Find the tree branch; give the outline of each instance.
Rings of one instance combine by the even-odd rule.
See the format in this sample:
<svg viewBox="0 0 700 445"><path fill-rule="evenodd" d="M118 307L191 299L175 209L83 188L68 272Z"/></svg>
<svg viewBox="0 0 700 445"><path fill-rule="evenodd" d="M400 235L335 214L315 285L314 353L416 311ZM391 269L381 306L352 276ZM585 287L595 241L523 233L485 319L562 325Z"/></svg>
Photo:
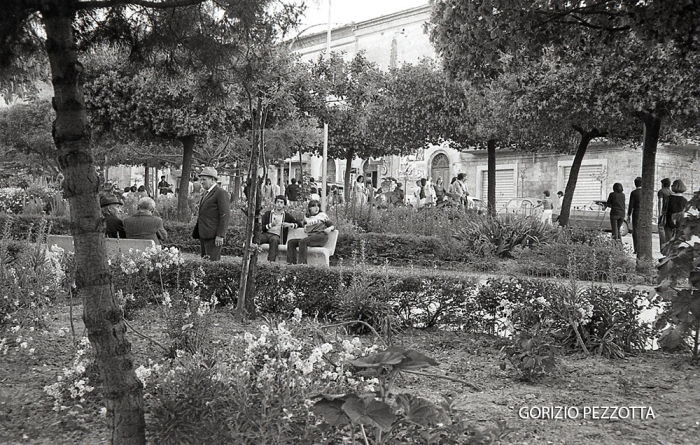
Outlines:
<svg viewBox="0 0 700 445"><path fill-rule="evenodd" d="M76 6L76 10L101 8L105 8L122 5L132 5L158 9L166 9L180 7L191 6L203 3L208 0L169 0L165 1L137 0L104 0L100 1L94 1L78 2Z"/></svg>

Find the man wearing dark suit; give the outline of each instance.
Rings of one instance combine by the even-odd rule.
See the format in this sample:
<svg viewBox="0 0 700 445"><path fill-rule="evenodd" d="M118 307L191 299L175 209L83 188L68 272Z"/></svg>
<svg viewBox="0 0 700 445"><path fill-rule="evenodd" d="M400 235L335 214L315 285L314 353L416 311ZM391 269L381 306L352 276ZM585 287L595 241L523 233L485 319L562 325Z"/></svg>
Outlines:
<svg viewBox="0 0 700 445"><path fill-rule="evenodd" d="M638 247L638 235L639 231L637 230L640 217L640 211L642 188L642 177L636 177L634 183L636 188L630 194L630 198L627 215L632 224L632 233L634 253L636 254Z"/></svg>
<svg viewBox="0 0 700 445"><path fill-rule="evenodd" d="M100 197L100 204L106 227L105 233L108 238L127 238L122 220L117 216L121 211L120 207L122 204L116 196L109 194Z"/></svg>
<svg viewBox="0 0 700 445"><path fill-rule="evenodd" d="M199 175L200 182L202 186L201 192L202 196L199 207L198 217L193 236L200 239L201 257L208 257L213 261L220 260L221 252L230 219L230 194L217 185L218 175L216 170L211 167L205 167Z"/></svg>
<svg viewBox="0 0 700 445"><path fill-rule="evenodd" d="M264 213L262 217L262 232L257 244L269 244L268 261L275 262L280 242L283 244L286 243L288 231L289 228L297 228L300 224L293 215L285 211L286 199L283 195L276 195L274 203L274 208Z"/></svg>
<svg viewBox="0 0 700 445"><path fill-rule="evenodd" d="M132 216L125 218L123 222L127 238L132 239L150 239L154 241L156 245L160 245L162 240L167 239L167 233L164 228L162 219L153 215L155 208L155 204L154 200L148 197L143 197L138 201L137 208L137 212Z"/></svg>

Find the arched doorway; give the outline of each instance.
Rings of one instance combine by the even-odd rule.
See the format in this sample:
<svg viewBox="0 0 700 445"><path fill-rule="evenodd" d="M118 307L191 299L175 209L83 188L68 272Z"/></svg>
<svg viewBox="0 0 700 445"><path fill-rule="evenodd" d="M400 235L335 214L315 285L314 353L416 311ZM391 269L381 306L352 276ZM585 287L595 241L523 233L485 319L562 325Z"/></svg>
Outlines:
<svg viewBox="0 0 700 445"><path fill-rule="evenodd" d="M433 183L437 182L437 178L442 178L444 186L448 187L450 183L450 165L449 158L445 154L441 153L435 156L432 160L431 165L431 177Z"/></svg>

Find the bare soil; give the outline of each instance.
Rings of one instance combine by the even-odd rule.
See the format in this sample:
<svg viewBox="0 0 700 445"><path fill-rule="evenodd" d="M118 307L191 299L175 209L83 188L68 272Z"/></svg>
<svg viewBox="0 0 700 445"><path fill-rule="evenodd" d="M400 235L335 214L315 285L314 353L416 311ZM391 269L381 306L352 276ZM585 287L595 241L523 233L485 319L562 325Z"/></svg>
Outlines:
<svg viewBox="0 0 700 445"><path fill-rule="evenodd" d="M556 372L534 383L521 382L512 369L500 370L499 339L456 332L412 331L402 333L393 339L394 344L420 351L440 362L438 367L429 371L469 382L479 387L479 392L457 381L408 374L397 380L394 393L409 392L437 401L445 394L454 398L453 408L465 419L483 429L493 427L498 420L505 420L512 430L502 443L513 444L700 444L700 367L691 365L689 355L649 352L619 360L573 355L561 357ZM74 352L71 333L60 337L57 329L70 326L68 304L60 304L52 311L47 328L35 331L30 346L36 349L32 356L23 349L11 348L7 355L0 357L0 444L94 444L109 443L107 420L99 415L100 401L95 400L60 414L53 411L53 399L44 393L43 387L54 383L64 367L70 367ZM655 418L602 419L583 418L584 408L605 407L644 407L653 409ZM215 315L214 341L225 343L247 328L234 323L225 309ZM160 341L166 341L155 311L144 310L132 323L135 328ZM523 409L540 417L538 407L561 407L580 410L577 419L526 419L519 414ZM149 357L159 360L164 353L148 341L132 333L131 338L136 358L136 366L146 363ZM78 337L82 334L81 308L76 307L73 318ZM597 417L603 416L602 408Z"/></svg>

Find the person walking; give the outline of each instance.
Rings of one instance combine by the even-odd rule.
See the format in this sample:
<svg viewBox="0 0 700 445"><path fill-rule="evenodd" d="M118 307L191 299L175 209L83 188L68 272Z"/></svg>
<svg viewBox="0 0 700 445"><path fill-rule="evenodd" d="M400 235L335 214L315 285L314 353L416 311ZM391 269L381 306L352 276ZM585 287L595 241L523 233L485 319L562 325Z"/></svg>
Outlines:
<svg viewBox="0 0 700 445"><path fill-rule="evenodd" d="M550 196L550 190L543 190L543 201L537 206L542 206L543 210L541 217L541 221L549 225L552 225L552 217L554 205L552 200Z"/></svg>
<svg viewBox="0 0 700 445"><path fill-rule="evenodd" d="M199 207L197 222L193 231L193 238L200 240L201 256L206 257L213 261L220 261L221 251L229 224L230 214L230 206L229 193L217 185L218 175L217 171L211 167L205 167L199 175L200 182L202 186L202 196Z"/></svg>
<svg viewBox="0 0 700 445"><path fill-rule="evenodd" d="M611 210L610 213L610 218L612 233L612 238L616 240L621 240L620 229L624 221L625 215L625 196L623 192L624 190L621 183L615 183L613 186L613 191L609 195L606 204Z"/></svg>
<svg viewBox="0 0 700 445"><path fill-rule="evenodd" d="M667 243L674 238L676 230L678 229L678 221L682 218L688 203L687 199L682 195L687 189L683 181L678 179L672 183L671 188L672 194L669 196L664 216L665 218L664 224L665 238Z"/></svg>
<svg viewBox="0 0 700 445"><path fill-rule="evenodd" d="M639 231L637 230L640 219L640 209L642 197L642 177L638 177L634 179L635 190L630 193L630 198L627 213L627 218L632 224L632 233L634 254L636 254L638 250L638 235Z"/></svg>
<svg viewBox="0 0 700 445"><path fill-rule="evenodd" d="M152 215L155 211L155 201L149 197L142 197L137 204L137 212L132 216L125 218L123 222L126 234L126 238L133 239L150 239L154 241L156 245L161 245L161 241L167 239L167 232L165 231L162 218Z"/></svg>
<svg viewBox="0 0 700 445"><path fill-rule="evenodd" d="M291 202L295 202L299 200L299 196L301 191L296 179L292 177L290 185L286 187L285 194L287 200Z"/></svg>
<svg viewBox="0 0 700 445"><path fill-rule="evenodd" d="M657 225L660 244L660 249L667 242L664 225L665 219L664 215L666 211L668 200L672 193L671 188L671 181L669 178L665 178L660 181L662 186L657 193L657 208L658 214Z"/></svg>
<svg viewBox="0 0 700 445"><path fill-rule="evenodd" d="M277 195L274 201L274 207L263 214L261 223L262 223L260 238L256 244L269 244L268 256L267 258L269 262L275 262L277 257L278 247L280 243L285 244L287 241L288 229L292 228L296 228L301 225L292 214L285 211L287 200L283 195Z"/></svg>
<svg viewBox="0 0 700 445"><path fill-rule="evenodd" d="M116 196L110 194L100 197L100 203L101 209L105 222L105 235L109 238L126 238L126 235L122 219L119 216L122 204Z"/></svg>

